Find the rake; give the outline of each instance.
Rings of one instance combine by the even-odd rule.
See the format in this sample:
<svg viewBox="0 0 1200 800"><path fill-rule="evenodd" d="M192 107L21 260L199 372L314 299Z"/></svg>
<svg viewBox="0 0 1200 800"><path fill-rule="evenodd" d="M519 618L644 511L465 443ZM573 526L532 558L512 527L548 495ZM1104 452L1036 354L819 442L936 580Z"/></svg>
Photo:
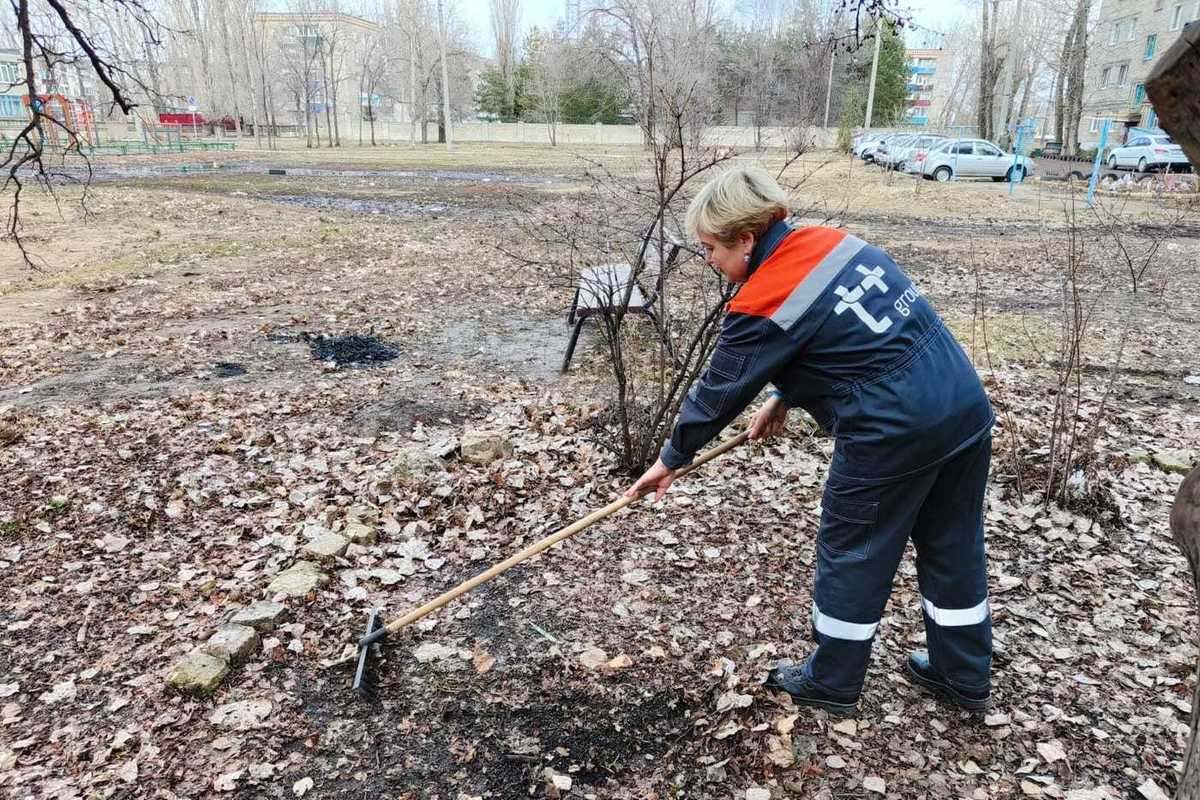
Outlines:
<svg viewBox="0 0 1200 800"><path fill-rule="evenodd" d="M391 633L395 633L499 575L564 540L569 538L636 501L654 490L650 490L636 497L623 496L613 502L531 545L421 606L386 624L382 624L378 610L371 610L368 615L365 635L358 641L357 666L352 687L355 691L368 698L374 697L376 688L376 645ZM676 472L676 480L711 460L743 444L749 438L747 431L698 456L692 464Z"/></svg>

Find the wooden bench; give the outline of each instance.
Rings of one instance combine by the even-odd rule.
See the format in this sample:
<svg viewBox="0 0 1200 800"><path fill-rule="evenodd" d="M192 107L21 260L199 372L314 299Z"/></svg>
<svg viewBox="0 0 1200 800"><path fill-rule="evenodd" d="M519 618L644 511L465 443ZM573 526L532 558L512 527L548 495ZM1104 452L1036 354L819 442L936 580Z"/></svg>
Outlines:
<svg viewBox="0 0 1200 800"><path fill-rule="evenodd" d="M671 240L668 245L662 266L654 264L650 252L646 254L647 267L639 277L653 279L653 287L649 292L634 278L632 265L625 263L610 263L586 268L581 271L567 318L571 332L561 369L565 373L569 368L583 324L591 317L616 313L623 304L627 313L646 315L654 323L670 353L671 345L660 325L653 307L662 289L667 272L675 262L682 247L681 243ZM625 297L627 290L629 294L627 303Z"/></svg>

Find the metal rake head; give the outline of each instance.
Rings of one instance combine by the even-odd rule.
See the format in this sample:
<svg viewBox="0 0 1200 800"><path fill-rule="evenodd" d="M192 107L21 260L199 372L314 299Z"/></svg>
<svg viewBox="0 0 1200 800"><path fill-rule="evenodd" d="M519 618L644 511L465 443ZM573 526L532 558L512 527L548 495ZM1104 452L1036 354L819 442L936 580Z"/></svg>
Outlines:
<svg viewBox="0 0 1200 800"><path fill-rule="evenodd" d="M368 614L366 631L359 643L359 650L356 670L352 688L364 698L373 699L377 696L377 689L378 685L376 668L377 652L376 643L386 632L379 618L379 611L372 609Z"/></svg>

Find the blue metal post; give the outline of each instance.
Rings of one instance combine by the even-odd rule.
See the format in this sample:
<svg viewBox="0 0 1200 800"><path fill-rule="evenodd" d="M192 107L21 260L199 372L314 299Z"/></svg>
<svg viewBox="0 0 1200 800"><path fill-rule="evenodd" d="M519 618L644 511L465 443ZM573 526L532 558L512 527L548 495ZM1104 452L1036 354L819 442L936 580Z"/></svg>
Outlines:
<svg viewBox="0 0 1200 800"><path fill-rule="evenodd" d="M1092 208L1094 194L1099 178L1103 155L1109 132L1111 120L1105 119L1102 125L1099 144L1098 144L1088 188L1086 203L1087 208Z"/></svg>

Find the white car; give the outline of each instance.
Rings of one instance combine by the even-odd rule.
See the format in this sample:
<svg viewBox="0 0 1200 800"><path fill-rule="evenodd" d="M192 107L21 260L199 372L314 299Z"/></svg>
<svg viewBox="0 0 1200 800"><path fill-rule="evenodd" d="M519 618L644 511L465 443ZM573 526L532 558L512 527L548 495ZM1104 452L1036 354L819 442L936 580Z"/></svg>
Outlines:
<svg viewBox="0 0 1200 800"><path fill-rule="evenodd" d="M1189 161L1179 145L1166 135L1144 135L1136 135L1124 145L1114 148L1108 157L1107 163L1110 169L1131 168L1139 172L1145 172L1149 170L1172 170L1187 171L1190 167Z"/></svg>
<svg viewBox="0 0 1200 800"><path fill-rule="evenodd" d="M875 138L866 139L860 144L859 151L860 157L865 161L872 162L876 152L880 146L889 143L901 134L890 133L892 134L884 134Z"/></svg>
<svg viewBox="0 0 1200 800"><path fill-rule="evenodd" d="M1032 162L1026 156L1015 156L1011 153L1006 153L994 144L985 140L975 139L951 139L933 148L927 153L921 167L921 175L928 180L947 181L959 177L991 177L995 182L1008 179L1011 169L1013 180L1022 180L1032 172Z"/></svg>
<svg viewBox="0 0 1200 800"><path fill-rule="evenodd" d="M917 134L895 147L889 146L889 162L888 166L899 171L914 173L919 173L919 164L924 161L927 151L945 141L947 137L935 134Z"/></svg>
<svg viewBox="0 0 1200 800"><path fill-rule="evenodd" d="M917 138L915 134L898 135L876 147L874 154L873 161L886 169L895 167L896 162L896 155L902 152L909 142Z"/></svg>

